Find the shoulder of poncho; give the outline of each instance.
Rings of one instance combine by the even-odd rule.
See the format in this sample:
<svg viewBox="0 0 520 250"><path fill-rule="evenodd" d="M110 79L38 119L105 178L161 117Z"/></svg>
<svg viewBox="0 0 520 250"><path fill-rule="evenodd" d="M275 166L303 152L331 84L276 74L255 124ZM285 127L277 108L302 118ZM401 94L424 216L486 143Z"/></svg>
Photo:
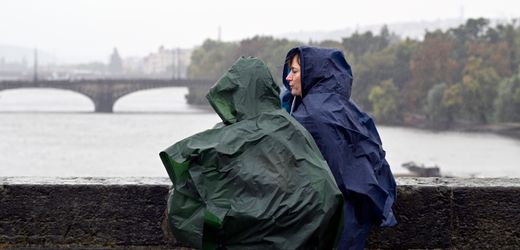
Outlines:
<svg viewBox="0 0 520 250"><path fill-rule="evenodd" d="M331 117L335 117L340 114L334 114L333 109L340 108L345 110L348 108L347 103L340 95L325 93L329 95L326 103L314 103L313 101L305 102L305 107L308 115L308 119L321 122L327 122L323 118ZM308 96L311 98L313 96Z"/></svg>
<svg viewBox="0 0 520 250"><path fill-rule="evenodd" d="M371 140L369 130L368 132L366 126L360 122L355 111L351 109L347 100L344 99L339 96L331 96L327 104L329 105L310 105L306 106L307 112L306 116L303 117L303 122L323 126L322 129L326 127L331 128L337 128L348 133L356 139L355 141L364 140ZM339 106L342 111L338 113L332 110L332 106L337 109L339 104ZM328 131L315 131L313 132L326 133Z"/></svg>

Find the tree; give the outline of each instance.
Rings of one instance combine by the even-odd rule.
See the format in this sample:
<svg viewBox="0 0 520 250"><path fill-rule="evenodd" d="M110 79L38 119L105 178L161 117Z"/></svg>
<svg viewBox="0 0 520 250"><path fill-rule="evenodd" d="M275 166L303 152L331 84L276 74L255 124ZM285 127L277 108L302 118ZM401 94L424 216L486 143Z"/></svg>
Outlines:
<svg viewBox="0 0 520 250"><path fill-rule="evenodd" d="M331 48L335 48L340 50L344 50L343 44L340 42L332 40L325 40L315 44L309 44L312 46L316 45L315 46Z"/></svg>
<svg viewBox="0 0 520 250"><path fill-rule="evenodd" d="M232 64L236 58L232 58L233 53L236 49L237 45L236 43L227 43L208 39L198 48L194 49L191 56L191 62L187 70L187 74L188 78L208 79L216 81ZM189 104L208 105L208 103L205 96L209 89L202 87L189 87L189 93L185 96Z"/></svg>
<svg viewBox="0 0 520 250"><path fill-rule="evenodd" d="M493 68L484 66L482 60L483 59L471 57L465 67L462 85L463 108L466 118L480 123L485 124L492 120L494 108L493 106L497 93L497 89L499 81L499 77Z"/></svg>
<svg viewBox="0 0 520 250"><path fill-rule="evenodd" d="M397 88L394 84L392 80L385 80L379 85L372 88L368 97L369 100L372 104L374 117L381 122L388 123L396 123L401 120L400 116L398 99L399 97L399 92Z"/></svg>
<svg viewBox="0 0 520 250"><path fill-rule="evenodd" d="M412 76L410 66L411 59L416 50L419 43L410 39L406 39L406 40L393 46L393 50L395 55L394 60L394 64L392 72L392 78L396 86L401 90L405 88L407 82L411 80Z"/></svg>
<svg viewBox="0 0 520 250"><path fill-rule="evenodd" d="M490 28L488 32L496 31L497 35L497 41L489 40L493 43L506 43L509 50L510 66L509 64L508 70L511 72L515 72L519 66L520 50L520 30L517 26L517 20L513 20L511 24L501 24L497 25L495 29Z"/></svg>
<svg viewBox="0 0 520 250"><path fill-rule="evenodd" d="M498 93L495 103L496 117L498 122L520 122L520 73L517 73L515 76L504 80L499 84Z"/></svg>
<svg viewBox="0 0 520 250"><path fill-rule="evenodd" d="M449 34L439 31L426 34L425 39L418 47L411 59L410 68L412 79L407 83L405 97L405 109L414 112L421 112L425 104L428 91L436 84L444 82L456 82L456 78L457 72L461 69L454 57L454 40Z"/></svg>
<svg viewBox="0 0 520 250"><path fill-rule="evenodd" d="M281 84L281 76L286 53L292 48L302 44L284 39L275 39L269 36L255 36L255 37L243 40L239 42L226 42L216 41L208 39L198 48L192 52L191 63L188 68L188 78L201 78L217 80L238 58L242 56L246 57L251 56L257 57L265 62L272 74L275 81ZM190 87L190 91L186 98L190 101L188 103L207 104L205 97L208 89L200 88Z"/></svg>
<svg viewBox="0 0 520 250"><path fill-rule="evenodd" d="M511 77L513 72L511 68L512 62L512 56L513 54L510 48L508 43L505 41L498 41L494 43L480 41L478 42L468 42L467 47L467 52L470 57L474 57L481 58L483 66L493 68L497 72L499 76L503 78L507 78Z"/></svg>
<svg viewBox="0 0 520 250"><path fill-rule="evenodd" d="M286 53L294 47L301 45L301 43L284 39L275 39L270 36L255 36L255 37L241 41L234 56L237 58L241 56L254 56L264 61L268 67L275 81L280 85L282 81L281 79Z"/></svg>
<svg viewBox="0 0 520 250"><path fill-rule="evenodd" d="M352 97L364 110L373 110L372 103L368 99L371 89L378 85L383 81L391 79L399 91L403 91L405 84L411 79L410 66L410 59L417 46L417 42L409 40L404 42L396 44L379 51L366 53L356 60L351 61L353 70L354 80ZM400 92L399 100L403 94Z"/></svg>
<svg viewBox="0 0 520 250"><path fill-rule="evenodd" d="M248 57L249 56L257 57L265 62L270 70L276 82L281 83L281 72L283 68L286 53L292 48L301 45L301 43L287 40L288 39L275 39L269 36L256 36L252 38L245 39L239 42L221 42L208 39L204 42L202 46L194 50L192 54L191 63L188 69L188 76L191 78L201 78L218 79L232 64L235 61L242 56Z"/></svg>
<svg viewBox="0 0 520 250"><path fill-rule="evenodd" d="M232 64L237 58L233 57L238 46L236 43L222 42L208 39L202 44L203 45L192 52L191 62L188 68L188 78L211 79L217 80Z"/></svg>
<svg viewBox="0 0 520 250"><path fill-rule="evenodd" d="M456 107L461 103L461 100L457 102L458 90L455 88L451 88L448 90L449 86L445 83L441 83L433 86L429 91L427 97L426 113L427 115L428 124L431 128L438 129L445 129L449 128L452 124L454 120L455 112L457 111Z"/></svg>
<svg viewBox="0 0 520 250"><path fill-rule="evenodd" d="M447 33L452 36L455 40L455 55L458 60L462 59L467 57L465 47L468 42L482 40L486 38L486 35L492 36L492 32L487 32L489 23L489 20L482 18L477 19L468 19L465 24L459 26L459 27L448 30Z"/></svg>
<svg viewBox="0 0 520 250"><path fill-rule="evenodd" d="M511 24L500 24L495 27L490 27L488 19L470 19L464 24L444 32L439 30L426 33L423 41L409 40L401 41L384 26L377 35L371 32L355 33L338 41L327 40L319 42L310 42L310 45L342 49L353 69L354 79L352 97L363 109L374 112L377 118L387 121L400 116L384 117L397 107L399 113L425 114L430 122L439 127L448 127L462 119L480 123L491 123L495 117L502 121L516 119L505 114L512 107L516 111L515 101L517 88L515 84L500 83L500 94L497 89L500 82L505 78L509 79L518 72L520 60L520 29L514 20ZM263 60L268 66L275 80L280 84L285 56L288 50L303 43L284 39L278 39L268 36L257 36L236 42L224 42L207 40L193 52L188 74L192 78L208 78L217 79L239 56L256 56ZM389 97L393 99L385 103Z"/></svg>
<svg viewBox="0 0 520 250"><path fill-rule="evenodd" d="M455 116L459 114L460 110L463 105L462 90L461 84L451 84L446 87L443 94L442 99L441 108L440 106L441 112L445 115L446 123L446 129L455 121Z"/></svg>
<svg viewBox="0 0 520 250"><path fill-rule="evenodd" d="M354 57L354 60L369 52L376 52L382 50L390 45L390 42L394 35L390 33L386 25L382 27L379 35L373 35L372 32L368 31L362 34L360 34L357 32L350 37L342 39L342 43L348 54Z"/></svg>
<svg viewBox="0 0 520 250"><path fill-rule="evenodd" d="M397 61L395 48L390 47L380 51L367 53L357 60L352 66L354 79L352 97L363 109L369 110L373 110L372 104L368 99L371 89L386 80L393 79L396 73L396 63Z"/></svg>

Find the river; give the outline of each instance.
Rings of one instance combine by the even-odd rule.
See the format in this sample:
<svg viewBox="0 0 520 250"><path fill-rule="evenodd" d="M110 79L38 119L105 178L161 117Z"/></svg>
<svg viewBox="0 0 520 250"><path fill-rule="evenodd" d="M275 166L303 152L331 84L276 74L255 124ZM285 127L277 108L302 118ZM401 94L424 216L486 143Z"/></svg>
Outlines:
<svg viewBox="0 0 520 250"><path fill-rule="evenodd" d="M187 88L166 88L162 89L142 91L128 95L116 102L113 114L104 114L92 113L94 107L92 102L84 96L70 91L43 89L10 90L0 92L0 176L167 176L158 155L161 150L184 138L211 127L220 120L216 114L189 106L185 103L184 96L187 92ZM452 132L433 132L409 128L378 126L387 154L387 158L394 173L401 174L408 172L400 165L405 162L413 161L430 166L436 165L440 167L442 174L465 177L473 176L482 177L520 177L520 140L492 134Z"/></svg>

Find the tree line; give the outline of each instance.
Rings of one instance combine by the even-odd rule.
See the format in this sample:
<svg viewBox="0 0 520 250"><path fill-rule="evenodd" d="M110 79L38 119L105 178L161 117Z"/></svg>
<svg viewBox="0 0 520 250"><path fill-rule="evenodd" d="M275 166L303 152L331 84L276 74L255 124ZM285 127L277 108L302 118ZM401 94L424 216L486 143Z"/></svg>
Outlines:
<svg viewBox="0 0 520 250"><path fill-rule="evenodd" d="M438 129L447 129L465 124L483 125L492 123L513 122L520 122L520 27L515 20L492 26L487 18L470 19L458 27L447 30L427 31L421 40L403 39L392 33L384 26L377 35L369 31L362 33L355 33L338 41L330 40L304 43L265 36L257 36L237 42L222 42L209 39L193 51L191 63L188 69L188 77L218 79L239 56L255 56L266 62L275 80L281 84L281 73L286 53L289 49L301 45L307 45L338 48L343 51L352 67L354 76L352 99L365 110L371 113L379 123L402 125L423 125ZM206 90L200 90L190 93L193 102L202 101Z"/></svg>

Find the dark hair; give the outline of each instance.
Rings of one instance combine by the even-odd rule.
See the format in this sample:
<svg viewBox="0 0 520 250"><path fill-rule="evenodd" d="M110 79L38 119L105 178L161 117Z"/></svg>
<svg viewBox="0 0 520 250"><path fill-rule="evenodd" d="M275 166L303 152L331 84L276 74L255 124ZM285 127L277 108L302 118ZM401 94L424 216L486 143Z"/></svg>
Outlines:
<svg viewBox="0 0 520 250"><path fill-rule="evenodd" d="M297 61L299 65L301 65L300 58L300 52L296 50L295 49L294 54L293 52L291 56L290 54L285 63L290 67L292 65L290 65L293 59L293 58L297 57Z"/></svg>

